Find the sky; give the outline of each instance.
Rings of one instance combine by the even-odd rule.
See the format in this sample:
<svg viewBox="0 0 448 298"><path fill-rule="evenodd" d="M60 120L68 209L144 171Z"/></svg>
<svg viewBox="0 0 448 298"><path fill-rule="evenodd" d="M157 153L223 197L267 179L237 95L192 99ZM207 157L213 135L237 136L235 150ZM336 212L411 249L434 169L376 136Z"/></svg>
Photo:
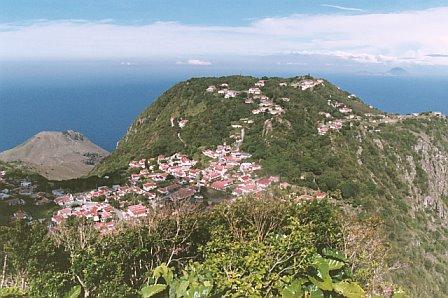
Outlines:
<svg viewBox="0 0 448 298"><path fill-rule="evenodd" d="M241 1L237 0L173 0L169 1L149 0L106 1L98 0L55 1L51 0L0 0L0 61L115 60L125 66L132 66L153 61L170 66L208 67L231 64L243 66L262 64L283 67L303 66L358 71L382 72L393 67L402 67L416 71L448 73L448 1L432 0L421 1L403 0L348 1L254 0Z"/></svg>

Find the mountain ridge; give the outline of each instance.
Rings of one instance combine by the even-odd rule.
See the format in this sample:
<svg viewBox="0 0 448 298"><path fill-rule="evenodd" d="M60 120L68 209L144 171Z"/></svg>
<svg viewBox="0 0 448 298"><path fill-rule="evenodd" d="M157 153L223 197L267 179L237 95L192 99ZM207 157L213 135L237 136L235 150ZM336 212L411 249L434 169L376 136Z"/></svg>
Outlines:
<svg viewBox="0 0 448 298"><path fill-rule="evenodd" d="M101 175L126 167L130 160L182 152L201 160L202 150L224 143L242 139L241 150L252 154L252 158L261 164L264 173L280 176L283 180L296 185L327 191L340 191L343 203L357 210L359 216L378 216L384 220L386 228L382 232L388 240L390 251L387 257L387 278L410 289L415 295L431 293L435 296L443 296L448 290L443 281L448 272L447 247L448 242L447 223L448 176L447 171L448 149L447 120L441 113L423 113L412 115L398 115L384 113L364 103L360 99L325 80L320 80L307 76L288 78L261 78L237 76L216 78L194 78L175 85L138 116L114 152L94 169L92 174ZM428 233L435 234L439 237L429 237Z"/></svg>

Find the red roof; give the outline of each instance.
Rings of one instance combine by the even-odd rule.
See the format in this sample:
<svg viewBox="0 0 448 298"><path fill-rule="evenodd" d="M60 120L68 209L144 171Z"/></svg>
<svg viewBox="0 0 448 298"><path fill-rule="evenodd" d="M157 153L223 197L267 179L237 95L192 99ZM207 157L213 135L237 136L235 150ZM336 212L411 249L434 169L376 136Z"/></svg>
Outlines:
<svg viewBox="0 0 448 298"><path fill-rule="evenodd" d="M326 193L324 192L319 192L315 193L315 195L317 199L322 199L326 197Z"/></svg>
<svg viewBox="0 0 448 298"><path fill-rule="evenodd" d="M227 180L222 180L213 182L210 186L210 187L215 189L217 190L221 190L223 189L232 183L234 181L231 179L225 179Z"/></svg>
<svg viewBox="0 0 448 298"><path fill-rule="evenodd" d="M59 215L55 215L52 217L52 221L58 224L64 220L65 219L61 216Z"/></svg>
<svg viewBox="0 0 448 298"><path fill-rule="evenodd" d="M262 178L258 180L257 183L259 185L262 187L266 187L270 185L272 181L270 180L272 179L266 178Z"/></svg>
<svg viewBox="0 0 448 298"><path fill-rule="evenodd" d="M128 207L129 214L130 213L134 216L138 216L146 214L147 209L146 208L146 207L140 204L136 205L133 205Z"/></svg>

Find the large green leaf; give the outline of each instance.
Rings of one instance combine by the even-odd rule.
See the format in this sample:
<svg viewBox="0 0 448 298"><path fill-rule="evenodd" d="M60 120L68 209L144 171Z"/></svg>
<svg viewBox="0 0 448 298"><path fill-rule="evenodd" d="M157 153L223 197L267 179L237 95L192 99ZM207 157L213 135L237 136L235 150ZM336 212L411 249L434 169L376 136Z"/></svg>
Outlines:
<svg viewBox="0 0 448 298"><path fill-rule="evenodd" d="M64 296L64 298L77 298L81 296L81 293L82 289L80 285L75 285L77 286L72 287L69 292L67 292Z"/></svg>
<svg viewBox="0 0 448 298"><path fill-rule="evenodd" d="M304 293L302 287L303 283L304 285L304 280L300 279L295 279L297 280L293 280L290 285L286 286L281 292L282 297L285 298L291 298L302 297Z"/></svg>
<svg viewBox="0 0 448 298"><path fill-rule="evenodd" d="M211 291L211 287L201 286L196 286L187 291L187 295L186 297L192 298L207 297L209 296Z"/></svg>
<svg viewBox="0 0 448 298"><path fill-rule="evenodd" d="M346 264L344 263L343 262L331 259L325 259L327 262L329 266L329 270L331 270L329 271L334 270L340 269Z"/></svg>
<svg viewBox="0 0 448 298"><path fill-rule="evenodd" d="M149 285L142 288L140 292L143 298L147 298L152 297L166 289L167 285L163 284L158 284L154 285Z"/></svg>
<svg viewBox="0 0 448 298"><path fill-rule="evenodd" d="M314 265L318 272L318 275L319 279L315 278L316 277L309 276L309 280L316 286L320 289L324 291L330 291L333 289L332 284L332 280L330 274L329 275L330 268L329 264L327 260L319 256L315 258Z"/></svg>
<svg viewBox="0 0 448 298"><path fill-rule="evenodd" d="M188 280L185 280L181 281L177 284L171 286L176 288L175 289L176 296L181 297L185 296L187 290L189 286L189 282Z"/></svg>
<svg viewBox="0 0 448 298"><path fill-rule="evenodd" d="M167 267L165 264L161 264L161 265L154 269L153 273L153 277L157 280L158 278L163 277L165 280L167 284L169 284L173 281L174 277L174 274L171 268Z"/></svg>
<svg viewBox="0 0 448 298"><path fill-rule="evenodd" d="M350 298L362 298L366 296L364 291L357 283L351 282L347 282L341 281L343 282L335 283L333 286L334 290L345 297Z"/></svg>
<svg viewBox="0 0 448 298"><path fill-rule="evenodd" d="M347 262L348 260L346 256L341 252L340 251L327 248L324 248L322 251L322 253L324 256L344 262Z"/></svg>
<svg viewBox="0 0 448 298"><path fill-rule="evenodd" d="M306 292L305 290L304 297L307 298L324 298L325 296L322 290L321 290L317 287L314 285L310 285L312 286L308 286Z"/></svg>

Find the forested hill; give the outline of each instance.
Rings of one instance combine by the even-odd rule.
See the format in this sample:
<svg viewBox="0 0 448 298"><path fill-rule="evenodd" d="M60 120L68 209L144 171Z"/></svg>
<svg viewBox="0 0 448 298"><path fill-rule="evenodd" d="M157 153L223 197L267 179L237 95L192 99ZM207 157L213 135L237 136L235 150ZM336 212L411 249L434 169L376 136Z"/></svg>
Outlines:
<svg viewBox="0 0 448 298"><path fill-rule="evenodd" d="M260 162L264 171L292 184L327 191L340 191L344 204L356 208L359 217L376 215L387 225L382 231L389 245L387 274L393 282L404 286L415 296L447 296L448 256L447 208L448 200L448 126L445 117L436 113L428 113L404 116L387 114L365 104L356 96L341 90L329 82L308 77L280 78L261 78L232 76L217 78L195 78L178 84L167 91L137 118L114 152L94 170L92 174L101 175L126 167L130 160L183 152L200 161L203 157L201 151L225 143L238 145L241 150L252 154L252 159Z"/></svg>

